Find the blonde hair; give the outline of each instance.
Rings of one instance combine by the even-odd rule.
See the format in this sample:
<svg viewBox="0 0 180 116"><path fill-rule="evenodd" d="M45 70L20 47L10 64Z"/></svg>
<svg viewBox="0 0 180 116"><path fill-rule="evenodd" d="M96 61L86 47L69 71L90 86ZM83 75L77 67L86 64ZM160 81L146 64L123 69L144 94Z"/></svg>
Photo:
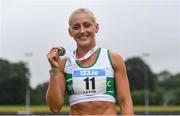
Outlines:
<svg viewBox="0 0 180 116"><path fill-rule="evenodd" d="M69 25L70 27L72 18L75 14L79 14L84 13L89 14L92 18L92 19L94 22L95 24L96 20L96 19L94 15L89 9L85 8L81 8L74 10L70 16L69 19Z"/></svg>

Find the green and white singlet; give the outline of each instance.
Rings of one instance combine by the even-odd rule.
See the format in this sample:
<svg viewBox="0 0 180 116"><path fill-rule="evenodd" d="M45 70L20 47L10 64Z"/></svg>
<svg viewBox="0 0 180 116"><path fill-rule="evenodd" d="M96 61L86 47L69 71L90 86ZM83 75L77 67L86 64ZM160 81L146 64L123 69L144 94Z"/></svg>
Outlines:
<svg viewBox="0 0 180 116"><path fill-rule="evenodd" d="M81 102L96 101L103 101L114 102L115 104L115 86L114 71L112 63L110 56L109 50L102 48L100 48L96 59L94 63L90 66L86 67L82 66L71 56L66 60L64 71L65 73L65 77L68 95L69 95L69 99L70 105L73 105Z"/></svg>

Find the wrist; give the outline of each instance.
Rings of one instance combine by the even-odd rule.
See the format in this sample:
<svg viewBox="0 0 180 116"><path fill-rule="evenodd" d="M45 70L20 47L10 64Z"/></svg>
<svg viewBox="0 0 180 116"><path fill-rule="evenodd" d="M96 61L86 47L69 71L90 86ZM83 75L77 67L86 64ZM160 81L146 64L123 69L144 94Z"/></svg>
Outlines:
<svg viewBox="0 0 180 116"><path fill-rule="evenodd" d="M49 70L49 73L50 75L55 77L58 76L59 72L59 69L57 68L53 68Z"/></svg>

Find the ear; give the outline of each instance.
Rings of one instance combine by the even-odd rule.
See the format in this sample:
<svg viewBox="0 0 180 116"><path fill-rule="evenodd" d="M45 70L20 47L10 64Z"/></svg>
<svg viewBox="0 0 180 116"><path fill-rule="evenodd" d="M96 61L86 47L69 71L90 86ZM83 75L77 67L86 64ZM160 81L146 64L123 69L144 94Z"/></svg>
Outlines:
<svg viewBox="0 0 180 116"><path fill-rule="evenodd" d="M99 30L99 25L100 24L96 23L96 27L95 32L97 33Z"/></svg>
<svg viewBox="0 0 180 116"><path fill-rule="evenodd" d="M68 28L69 35L72 37L73 37L72 34L71 30L72 29Z"/></svg>

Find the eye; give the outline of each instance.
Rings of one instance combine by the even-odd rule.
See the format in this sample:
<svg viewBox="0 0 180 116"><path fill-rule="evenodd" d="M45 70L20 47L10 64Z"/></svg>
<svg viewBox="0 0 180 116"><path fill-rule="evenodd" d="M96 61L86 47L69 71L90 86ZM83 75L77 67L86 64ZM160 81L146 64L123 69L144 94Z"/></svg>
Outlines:
<svg viewBox="0 0 180 116"><path fill-rule="evenodd" d="M89 23L85 23L84 26L86 28L88 28L92 25Z"/></svg>
<svg viewBox="0 0 180 116"><path fill-rule="evenodd" d="M76 25L74 25L73 24L72 29L76 30L80 29L80 26Z"/></svg>

